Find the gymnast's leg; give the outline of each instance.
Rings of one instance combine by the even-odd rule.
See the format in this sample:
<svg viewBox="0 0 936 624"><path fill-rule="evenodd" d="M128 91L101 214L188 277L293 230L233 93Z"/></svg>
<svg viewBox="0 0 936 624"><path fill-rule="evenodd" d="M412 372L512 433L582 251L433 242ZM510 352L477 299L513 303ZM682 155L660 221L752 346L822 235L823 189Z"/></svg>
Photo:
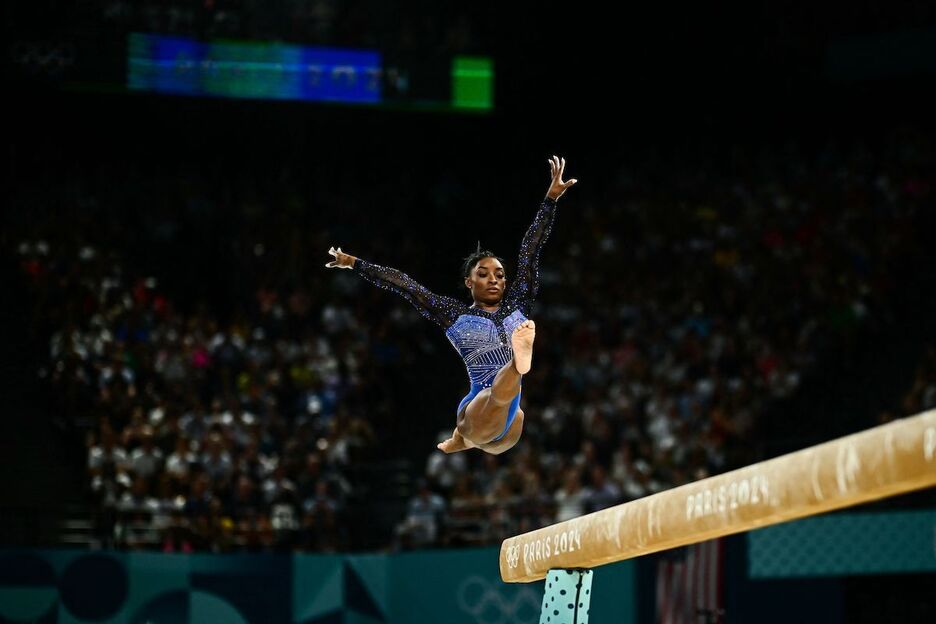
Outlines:
<svg viewBox="0 0 936 624"><path fill-rule="evenodd" d="M479 445L478 448L488 453L498 455L508 450L517 444L522 434L524 418L524 412L518 408L515 418L508 431L504 437L497 441Z"/></svg>
<svg viewBox="0 0 936 624"><path fill-rule="evenodd" d="M529 320L523 322L514 332L511 337L514 356L497 374L491 387L481 391L472 399L459 415L456 430L451 439L439 445L440 450L450 452L486 445L502 433L506 424L510 407L520 390L521 377L531 369L533 343L535 338L535 323ZM502 440L509 437L509 430Z"/></svg>

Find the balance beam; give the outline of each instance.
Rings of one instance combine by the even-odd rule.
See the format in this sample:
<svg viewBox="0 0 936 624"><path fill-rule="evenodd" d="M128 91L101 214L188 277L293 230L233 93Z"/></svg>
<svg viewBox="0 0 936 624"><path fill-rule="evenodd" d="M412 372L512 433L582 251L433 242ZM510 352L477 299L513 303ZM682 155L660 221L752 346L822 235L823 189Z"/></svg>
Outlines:
<svg viewBox="0 0 936 624"><path fill-rule="evenodd" d="M500 549L500 571L504 582L531 582L545 578L550 569L576 569L589 568L880 499L936 485L936 409L901 420L600 511L506 539Z"/></svg>

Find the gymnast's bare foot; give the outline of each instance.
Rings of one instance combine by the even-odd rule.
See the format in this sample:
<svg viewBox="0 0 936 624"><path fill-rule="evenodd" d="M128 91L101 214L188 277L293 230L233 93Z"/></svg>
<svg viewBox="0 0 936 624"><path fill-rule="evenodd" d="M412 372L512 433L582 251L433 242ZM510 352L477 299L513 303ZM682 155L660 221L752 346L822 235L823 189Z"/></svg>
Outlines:
<svg viewBox="0 0 936 624"><path fill-rule="evenodd" d="M456 427L453 433L452 437L438 444L437 447L445 453L452 453L469 449L475 447L476 445L462 436Z"/></svg>
<svg viewBox="0 0 936 624"><path fill-rule="evenodd" d="M528 373L531 368L533 349L533 344L535 337L535 323L530 320L526 320L515 329L511 338L514 355L514 365L518 373L522 375Z"/></svg>

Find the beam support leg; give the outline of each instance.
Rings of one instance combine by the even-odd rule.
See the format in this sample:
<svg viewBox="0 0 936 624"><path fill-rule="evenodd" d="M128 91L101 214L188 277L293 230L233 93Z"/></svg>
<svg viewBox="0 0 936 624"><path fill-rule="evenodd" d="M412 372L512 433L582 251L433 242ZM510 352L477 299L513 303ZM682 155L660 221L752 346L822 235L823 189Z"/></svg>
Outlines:
<svg viewBox="0 0 936 624"><path fill-rule="evenodd" d="M587 624L590 604L593 573L591 569L550 569L545 580L545 591L539 624Z"/></svg>

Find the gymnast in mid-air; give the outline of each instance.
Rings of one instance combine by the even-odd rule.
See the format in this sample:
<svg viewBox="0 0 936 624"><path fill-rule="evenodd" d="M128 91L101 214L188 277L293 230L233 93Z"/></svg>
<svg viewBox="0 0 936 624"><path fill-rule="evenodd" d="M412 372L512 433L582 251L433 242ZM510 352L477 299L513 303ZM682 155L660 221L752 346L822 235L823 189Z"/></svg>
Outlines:
<svg viewBox="0 0 936 624"><path fill-rule="evenodd" d="M328 251L334 258L325 267L351 269L373 284L396 293L407 300L426 318L439 324L463 359L472 386L457 408L457 425L451 437L437 446L447 454L476 447L491 454L499 454L515 446L522 433L524 414L519 407L522 377L531 370L535 329L534 321L528 319L538 288L538 262L541 249L551 230L555 217L558 200L577 180L562 181L566 159L553 156L550 160L551 183L534 219L522 241L515 275L509 285L502 260L491 252L479 249L465 260L463 267L464 284L471 294L473 304L469 305L451 297L434 294L402 272L362 260L333 247Z"/></svg>

